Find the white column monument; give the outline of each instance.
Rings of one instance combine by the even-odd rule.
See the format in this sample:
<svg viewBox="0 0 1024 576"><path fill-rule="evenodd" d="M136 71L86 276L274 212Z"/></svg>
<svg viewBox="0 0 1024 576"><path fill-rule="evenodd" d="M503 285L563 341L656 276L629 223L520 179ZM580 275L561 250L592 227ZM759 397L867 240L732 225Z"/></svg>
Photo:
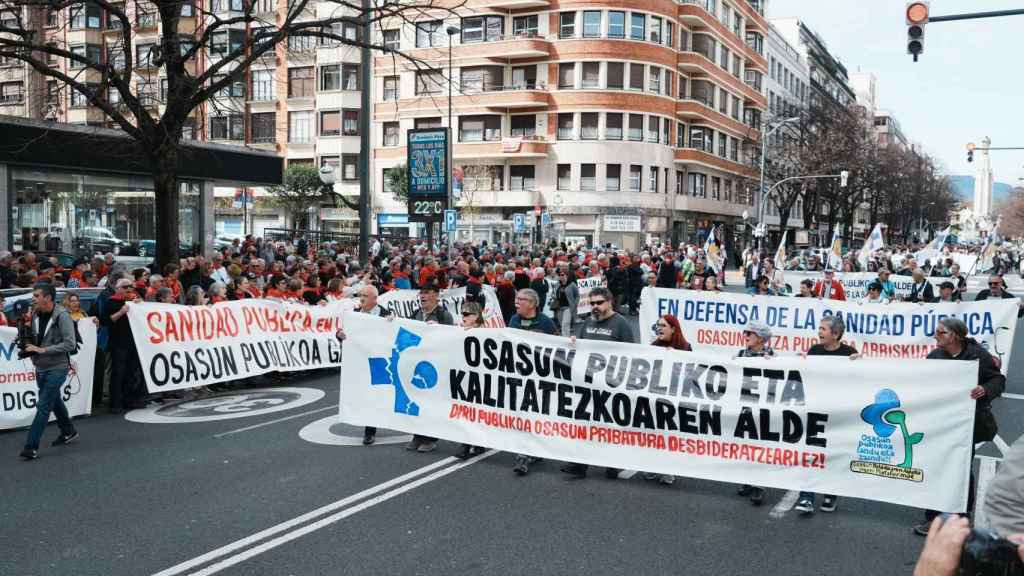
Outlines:
<svg viewBox="0 0 1024 576"><path fill-rule="evenodd" d="M973 210L975 218L980 219L991 216L993 177L990 159L990 154L988 149L991 145L991 141L989 137L985 137L981 142L978 169L975 179Z"/></svg>

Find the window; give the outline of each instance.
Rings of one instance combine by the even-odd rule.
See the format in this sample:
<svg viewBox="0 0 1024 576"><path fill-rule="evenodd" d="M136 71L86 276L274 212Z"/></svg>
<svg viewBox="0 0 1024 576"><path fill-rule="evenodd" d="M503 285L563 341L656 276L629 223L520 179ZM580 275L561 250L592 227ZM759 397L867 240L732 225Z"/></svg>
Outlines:
<svg viewBox="0 0 1024 576"><path fill-rule="evenodd" d="M99 64L102 60L102 48L98 45L90 44L69 47L71 53L84 58L91 64ZM68 66L73 69L87 68L87 64L83 62L75 60L70 60ZM139 65L142 66L141 61ZM146 53L148 54L148 48Z"/></svg>
<svg viewBox="0 0 1024 576"><path fill-rule="evenodd" d="M719 131L718 136L718 155L724 159L727 155L727 136Z"/></svg>
<svg viewBox="0 0 1024 576"><path fill-rule="evenodd" d="M632 90L643 90L644 82L644 65L635 62L630 64L630 79L629 88Z"/></svg>
<svg viewBox="0 0 1024 576"><path fill-rule="evenodd" d="M504 168L502 165L482 165L473 164L462 166L464 176L463 183L463 188L468 191L499 191L503 190Z"/></svg>
<svg viewBox="0 0 1024 576"><path fill-rule="evenodd" d="M444 43L442 25L442 20L428 21L416 23L416 47L421 48L439 46Z"/></svg>
<svg viewBox="0 0 1024 576"><path fill-rule="evenodd" d="M596 140L598 136L599 113L595 112L585 112L581 114L581 131L580 138L584 140Z"/></svg>
<svg viewBox="0 0 1024 576"><path fill-rule="evenodd" d="M275 91L274 70L254 70L252 73L252 97L254 101L264 101L275 100Z"/></svg>
<svg viewBox="0 0 1024 576"><path fill-rule="evenodd" d="M251 116L252 142L257 143L274 143L276 140L276 112L265 112L263 113L253 113Z"/></svg>
<svg viewBox="0 0 1024 576"><path fill-rule="evenodd" d="M71 6L69 10L69 27L72 29L100 29L102 12L100 5L92 2L85 2L87 3ZM8 26L12 28L17 26Z"/></svg>
<svg viewBox="0 0 1024 576"><path fill-rule="evenodd" d="M400 29L387 29L383 31L383 45L385 49L389 51L398 51L400 48Z"/></svg>
<svg viewBox="0 0 1024 576"><path fill-rule="evenodd" d="M606 164L606 183L605 187L607 191L619 191L620 189L621 165L617 164Z"/></svg>
<svg viewBox="0 0 1024 576"><path fill-rule="evenodd" d="M288 98L310 98L314 97L315 87L314 72L313 67L303 67L299 68L288 68Z"/></svg>
<svg viewBox="0 0 1024 576"><path fill-rule="evenodd" d="M697 126L692 126L690 129L689 148L692 148L709 152L713 152L713 131L709 128Z"/></svg>
<svg viewBox="0 0 1024 576"><path fill-rule="evenodd" d="M701 54L713 62L716 61L717 51L717 43L711 36L704 34L694 34L692 37L692 51Z"/></svg>
<svg viewBox="0 0 1024 576"><path fill-rule="evenodd" d="M643 141L643 114L629 114L629 129L628 138L632 141Z"/></svg>
<svg viewBox="0 0 1024 576"><path fill-rule="evenodd" d="M574 138L573 119L573 113L559 113L557 116L557 139L562 140L570 140Z"/></svg>
<svg viewBox="0 0 1024 576"><path fill-rule="evenodd" d="M121 46L114 44L107 44L107 63L115 68L115 70L123 70L125 66L125 57L124 52Z"/></svg>
<svg viewBox="0 0 1024 576"><path fill-rule="evenodd" d="M512 165L510 168L510 189L516 191L531 191L535 189L535 165Z"/></svg>
<svg viewBox="0 0 1024 576"><path fill-rule="evenodd" d="M730 114L733 119L740 120L740 102L739 98L735 96L730 96L731 104L731 109Z"/></svg>
<svg viewBox="0 0 1024 576"><path fill-rule="evenodd" d="M689 40L689 33L687 29L680 27L679 34L679 51L690 51Z"/></svg>
<svg viewBox="0 0 1024 576"><path fill-rule="evenodd" d="M418 71L416 74L416 95L431 94L435 94L440 93L442 84L444 80L441 71Z"/></svg>
<svg viewBox="0 0 1024 576"><path fill-rule="evenodd" d="M289 113L289 143L304 144L312 143L313 137L313 111L294 111Z"/></svg>
<svg viewBox="0 0 1024 576"><path fill-rule="evenodd" d="M732 203L733 199L733 190L734 184L732 180L725 180L723 188L724 188L724 201Z"/></svg>
<svg viewBox="0 0 1024 576"><path fill-rule="evenodd" d="M344 136L359 136L359 109L346 109L342 111L342 125L341 134Z"/></svg>
<svg viewBox="0 0 1024 576"><path fill-rule="evenodd" d="M763 36L756 32L746 32L746 44L756 52L763 55Z"/></svg>
<svg viewBox="0 0 1024 576"><path fill-rule="evenodd" d="M720 67L728 71L729 70L730 54L730 50L723 45L721 47L720 45L719 60L718 62Z"/></svg>
<svg viewBox="0 0 1024 576"><path fill-rule="evenodd" d="M606 113L606 127L605 138L611 140L621 140L623 135L623 113Z"/></svg>
<svg viewBox="0 0 1024 576"><path fill-rule="evenodd" d="M56 80L48 80L46 83L46 103L57 105L60 99L60 91L58 83Z"/></svg>
<svg viewBox="0 0 1024 576"><path fill-rule="evenodd" d="M513 35L520 38L529 37L535 37L539 34L538 19L538 15L530 15L526 16L517 16L513 17Z"/></svg>
<svg viewBox="0 0 1024 576"><path fill-rule="evenodd" d="M264 14L271 13L276 11L276 0L256 0L255 4L255 8L254 12L257 14Z"/></svg>
<svg viewBox="0 0 1024 576"><path fill-rule="evenodd" d="M556 188L559 190L567 190L571 189L571 164L557 164L557 177Z"/></svg>
<svg viewBox="0 0 1024 576"><path fill-rule="evenodd" d="M342 64L341 67L340 90L355 91L360 89L359 79L360 73L359 65L353 64ZM330 65L323 68L330 68ZM326 90L331 88L325 88Z"/></svg>
<svg viewBox="0 0 1024 576"><path fill-rule="evenodd" d="M650 33L649 40L654 43L660 44L662 40L661 34L662 22L662 18L654 16L651 16L650 21Z"/></svg>
<svg viewBox="0 0 1024 576"><path fill-rule="evenodd" d="M398 100L400 96L400 90L399 86L400 78L399 76L386 76L383 80L383 98L385 101Z"/></svg>
<svg viewBox="0 0 1024 576"><path fill-rule="evenodd" d="M649 191L653 193L657 193L659 189L658 182L659 184L659 171L658 167L652 166L649 169Z"/></svg>
<svg viewBox="0 0 1024 576"><path fill-rule="evenodd" d="M648 116L647 139L650 142L656 143L659 141L660 125L660 117L652 115Z"/></svg>
<svg viewBox="0 0 1024 576"><path fill-rule="evenodd" d="M717 92L718 92L718 111L723 114L728 114L728 106L729 96L727 92L723 89L719 88Z"/></svg>
<svg viewBox="0 0 1024 576"><path fill-rule="evenodd" d="M674 24L670 20L665 22L666 27L664 39L664 44L669 47L675 47L674 38Z"/></svg>
<svg viewBox="0 0 1024 576"><path fill-rule="evenodd" d="M288 50L292 52L306 52L314 50L316 46L316 36L300 35L292 35L288 37L287 44ZM326 41L330 41L330 39L325 39Z"/></svg>
<svg viewBox="0 0 1024 576"><path fill-rule="evenodd" d="M714 102L715 86L709 82L695 79L691 81L691 86L690 99L697 101L709 107L714 107Z"/></svg>
<svg viewBox="0 0 1024 576"><path fill-rule="evenodd" d="M607 89L623 89L624 85L624 63L618 62L607 62Z"/></svg>
<svg viewBox="0 0 1024 576"><path fill-rule="evenodd" d="M575 22L576 12L561 12L559 16L559 38L571 38L575 36Z"/></svg>
<svg viewBox="0 0 1024 576"><path fill-rule="evenodd" d="M571 89L575 87L575 63L560 63L558 70L558 89Z"/></svg>
<svg viewBox="0 0 1024 576"><path fill-rule="evenodd" d="M344 181L354 181L359 179L359 154L342 154L341 159L341 179ZM385 183L389 180L385 177Z"/></svg>
<svg viewBox="0 0 1024 576"><path fill-rule="evenodd" d="M711 179L711 196L712 200L721 201L721 178L714 175Z"/></svg>
<svg viewBox="0 0 1024 576"><path fill-rule="evenodd" d="M631 19L630 38L636 40L645 40L646 14L631 13Z"/></svg>
<svg viewBox="0 0 1024 576"><path fill-rule="evenodd" d="M601 11L596 11L588 10L583 12L583 37L600 37L601 33Z"/></svg>
<svg viewBox="0 0 1024 576"><path fill-rule="evenodd" d="M688 188L692 197L705 198L707 197L706 184L707 175L691 172L688 179Z"/></svg>
<svg viewBox="0 0 1024 576"><path fill-rule="evenodd" d="M661 142L666 145L670 145L671 121L667 119L661 121L662 127L662 137Z"/></svg>
<svg viewBox="0 0 1024 576"><path fill-rule="evenodd" d="M684 193L684 174L682 171L676 170L675 175L675 194L680 195Z"/></svg>
<svg viewBox="0 0 1024 576"><path fill-rule="evenodd" d="M582 88L598 88L600 85L600 62L584 62L582 65L582 73L581 84Z"/></svg>
<svg viewBox="0 0 1024 576"><path fill-rule="evenodd" d="M657 94L661 92L661 69L652 65L649 69L649 91Z"/></svg>
<svg viewBox="0 0 1024 576"><path fill-rule="evenodd" d="M533 89L537 88L537 66L529 65L531 66L518 66L512 68L512 85L513 89Z"/></svg>
<svg viewBox="0 0 1024 576"><path fill-rule="evenodd" d="M462 19L461 35L461 43L494 42L502 39L504 30L504 17L500 16L476 16L472 17L467 17Z"/></svg>
<svg viewBox="0 0 1024 576"><path fill-rule="evenodd" d="M340 90L342 85L341 74L341 65L337 64L325 65L320 67L320 90L325 91L329 91ZM358 78L358 68L355 68L356 78Z"/></svg>
<svg viewBox="0 0 1024 576"><path fill-rule="evenodd" d="M225 116L215 116L210 118L211 139L216 140L244 140L244 124L242 115L229 115Z"/></svg>
<svg viewBox="0 0 1024 576"><path fill-rule="evenodd" d="M732 73L735 77L740 78L742 77L742 71L741 73L742 65L742 61L737 54L732 59Z"/></svg>
<svg viewBox="0 0 1024 576"><path fill-rule="evenodd" d="M319 124L320 128L319 132L320 136L336 136L340 135L340 115L341 115L340 111L334 110L336 111L321 111L319 114L320 123Z"/></svg>
<svg viewBox="0 0 1024 576"><path fill-rule="evenodd" d="M463 142L494 141L501 139L501 116L497 115L474 115L472 116L463 116L459 117L459 140Z"/></svg>
<svg viewBox="0 0 1024 576"><path fill-rule="evenodd" d="M23 84L20 80L16 82L8 82L0 83L0 103L14 103L21 102L24 98L24 89Z"/></svg>
<svg viewBox="0 0 1024 576"><path fill-rule="evenodd" d="M399 121L383 122L384 146L399 146L399 136L400 134Z"/></svg>
<svg viewBox="0 0 1024 576"><path fill-rule="evenodd" d="M440 117L427 117L423 118L414 118L414 129L431 128L438 128L442 127L442 121Z"/></svg>
<svg viewBox="0 0 1024 576"><path fill-rule="evenodd" d="M610 11L608 14L608 37L613 38L625 38L625 13L620 11Z"/></svg>
<svg viewBox="0 0 1024 576"><path fill-rule="evenodd" d="M218 97L226 97L245 98L245 83L241 80L231 80L217 94ZM223 80L228 76L225 74L219 74L212 77L211 83L216 83Z"/></svg>
<svg viewBox="0 0 1024 576"><path fill-rule="evenodd" d="M58 25L59 21L59 15L56 9L49 7L45 7L45 27L54 27ZM119 7L123 9L123 5ZM119 28L119 20L118 23Z"/></svg>
<svg viewBox="0 0 1024 576"><path fill-rule="evenodd" d="M503 88L504 68L501 66L477 66L475 67L464 67L460 69L460 73L461 77L460 81L461 89L465 92L475 92L501 90Z"/></svg>
<svg viewBox="0 0 1024 576"><path fill-rule="evenodd" d="M684 147L685 140L686 126L682 122L676 123L676 136L675 147L681 148Z"/></svg>
<svg viewBox="0 0 1024 576"><path fill-rule="evenodd" d="M211 56L223 57L231 53L241 49L245 41L245 31L233 29L231 30L223 30L217 31L211 34L210 47L210 52Z"/></svg>
<svg viewBox="0 0 1024 576"><path fill-rule="evenodd" d="M535 136L536 130L536 116L532 114L526 115L515 115L510 117L511 133L511 137L531 137Z"/></svg>
<svg viewBox="0 0 1024 576"><path fill-rule="evenodd" d="M77 89L70 89L70 107L84 107L88 105L89 95L81 92ZM86 87L91 95L93 93L99 88L95 85L89 83Z"/></svg>
<svg viewBox="0 0 1024 576"><path fill-rule="evenodd" d="M585 191L596 191L596 164L581 164L580 179L580 190Z"/></svg>
<svg viewBox="0 0 1024 576"><path fill-rule="evenodd" d="M121 100L120 92L114 88L107 88L107 100L109 104L115 105L120 104ZM0 85L0 89L2 89L2 85Z"/></svg>
<svg viewBox="0 0 1024 576"><path fill-rule="evenodd" d="M738 139L729 137L729 157L732 161L737 162L739 161L739 143Z"/></svg>
<svg viewBox="0 0 1024 576"><path fill-rule="evenodd" d="M642 166L638 165L630 165L629 172L629 191L636 192L640 192L641 188Z"/></svg>

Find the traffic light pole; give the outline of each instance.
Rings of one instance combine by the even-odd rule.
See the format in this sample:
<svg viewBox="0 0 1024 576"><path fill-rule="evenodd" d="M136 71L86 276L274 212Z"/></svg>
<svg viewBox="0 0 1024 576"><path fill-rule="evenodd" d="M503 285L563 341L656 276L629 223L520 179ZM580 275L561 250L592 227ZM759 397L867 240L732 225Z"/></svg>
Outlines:
<svg viewBox="0 0 1024 576"><path fill-rule="evenodd" d="M928 23L948 21L955 21L973 19L1019 15L1024 15L1024 9L1014 9L1008 10L970 13L941 16L928 17Z"/></svg>

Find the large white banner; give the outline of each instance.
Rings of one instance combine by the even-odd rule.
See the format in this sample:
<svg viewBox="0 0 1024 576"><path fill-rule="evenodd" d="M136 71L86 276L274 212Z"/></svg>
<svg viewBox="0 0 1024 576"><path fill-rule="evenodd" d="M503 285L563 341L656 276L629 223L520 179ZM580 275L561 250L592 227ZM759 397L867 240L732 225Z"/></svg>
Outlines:
<svg viewBox="0 0 1024 576"><path fill-rule="evenodd" d="M225 382L277 371L294 371L339 366L341 345L336 338L343 311L354 310L356 301L347 299L319 306L259 299L247 299L200 307L153 303L131 303L128 316L141 363L141 367L149 392L155 393Z"/></svg>
<svg viewBox="0 0 1024 576"><path fill-rule="evenodd" d="M0 327L0 429L19 428L29 426L35 416L38 388L36 383L34 366L29 359L18 359L16 343L17 329L10 327ZM71 356L72 369L66 382L62 387L62 396L71 417L91 414L93 379L96 345L96 328L91 319L84 319L77 322L81 340L77 352ZM56 418L51 415L51 421Z"/></svg>
<svg viewBox="0 0 1024 576"><path fill-rule="evenodd" d="M766 360L681 352L660 347L580 340L573 346L564 338L513 330L465 329L347 314L346 327L365 336L347 343L341 372L340 419L348 424L378 426L544 458L788 489L801 489L955 512L965 510L974 412L969 392L976 380L977 363L946 361L883 361L788 357Z"/></svg>
<svg viewBox="0 0 1024 576"><path fill-rule="evenodd" d="M412 318L420 308L419 290L392 290L379 296L378 304L386 308L392 313L403 318ZM485 301L484 310L484 321L488 327L504 327L505 325L495 290L492 286L484 285L481 290ZM461 321L461 308L466 299L466 287L441 290L439 301L440 305L452 315L458 325Z"/></svg>
<svg viewBox="0 0 1024 576"><path fill-rule="evenodd" d="M773 331L772 348L779 354L801 354L818 341L817 332L818 320L827 315L841 315L847 325L843 340L853 346L864 356L891 359L924 358L935 346L934 331L939 319L956 316L967 324L969 336L976 339L991 353L1002 360L1002 371L1007 373L1017 322L1018 301L1014 299L973 302L922 304L911 303L865 304L808 298L761 296L649 287L642 292L640 315L641 342L654 338L654 327L660 315L671 314L679 319L685 337L697 351L731 354L746 345L743 330L749 321L757 320L768 325Z"/></svg>

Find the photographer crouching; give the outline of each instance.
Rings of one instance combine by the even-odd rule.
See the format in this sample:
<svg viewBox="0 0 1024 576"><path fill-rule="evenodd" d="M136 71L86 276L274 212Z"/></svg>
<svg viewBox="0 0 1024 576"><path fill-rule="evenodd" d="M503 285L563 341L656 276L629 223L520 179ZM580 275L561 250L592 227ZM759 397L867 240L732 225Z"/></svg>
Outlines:
<svg viewBox="0 0 1024 576"><path fill-rule="evenodd" d="M61 433L51 445L58 446L67 444L76 439L78 435L62 398L61 388L67 380L70 369L70 355L76 351L75 327L69 314L64 308L55 304L56 290L52 284L37 284L33 291L33 309L18 318L18 337L19 357L30 358L35 368L35 375L38 391L35 416L29 430L25 445L19 456L27 461L37 458L39 444L51 412L55 414Z"/></svg>

